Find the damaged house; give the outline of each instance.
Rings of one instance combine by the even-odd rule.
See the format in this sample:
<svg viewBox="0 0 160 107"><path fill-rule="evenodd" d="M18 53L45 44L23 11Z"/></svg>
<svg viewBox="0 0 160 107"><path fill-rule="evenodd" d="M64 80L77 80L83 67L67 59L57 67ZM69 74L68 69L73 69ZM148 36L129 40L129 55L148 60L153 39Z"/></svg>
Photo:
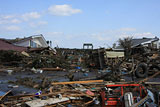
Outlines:
<svg viewBox="0 0 160 107"><path fill-rule="evenodd" d="M26 38L27 37L22 38L10 39L0 38L0 50L6 50L21 51L36 50L40 50L47 49L54 50L55 52L55 50L51 48L51 43L53 42L49 41L46 41L42 34L38 35L31 36Z"/></svg>
<svg viewBox="0 0 160 107"><path fill-rule="evenodd" d="M43 47L44 48L49 46L47 42L41 33L40 35L36 35L21 39L17 39L17 41L14 41L13 44L19 46L27 47L36 48L42 48Z"/></svg>
<svg viewBox="0 0 160 107"><path fill-rule="evenodd" d="M144 38L140 38L132 39L131 41L132 47L131 45L132 53L132 54L139 53L139 51L140 51L144 51L144 49L159 49L159 38L155 37L156 38L148 38L142 37ZM120 52L124 51L124 48L121 46L119 45L115 48L112 49L115 51L120 51ZM143 50L142 50L142 46L143 48Z"/></svg>
<svg viewBox="0 0 160 107"><path fill-rule="evenodd" d="M18 46L28 47L37 48L43 47L47 47L50 45L48 45L46 40L45 39L41 33L40 35L36 35L32 36L22 39L21 39L16 42L12 44L14 44Z"/></svg>

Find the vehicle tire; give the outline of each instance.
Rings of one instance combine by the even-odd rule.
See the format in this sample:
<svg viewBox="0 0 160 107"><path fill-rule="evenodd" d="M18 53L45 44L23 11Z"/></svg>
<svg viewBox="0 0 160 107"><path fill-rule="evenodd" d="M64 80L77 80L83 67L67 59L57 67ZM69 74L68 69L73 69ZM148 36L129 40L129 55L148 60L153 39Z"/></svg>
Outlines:
<svg viewBox="0 0 160 107"><path fill-rule="evenodd" d="M143 63L140 63L137 68L135 72L136 77L140 78L144 78L147 77L148 73L147 64Z"/></svg>

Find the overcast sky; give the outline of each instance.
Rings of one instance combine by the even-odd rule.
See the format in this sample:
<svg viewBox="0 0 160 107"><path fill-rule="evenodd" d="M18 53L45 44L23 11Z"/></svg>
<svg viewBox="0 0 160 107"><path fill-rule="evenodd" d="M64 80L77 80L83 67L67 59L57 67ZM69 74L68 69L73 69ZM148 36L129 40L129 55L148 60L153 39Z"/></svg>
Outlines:
<svg viewBox="0 0 160 107"><path fill-rule="evenodd" d="M105 47L110 46L120 38L128 36L133 36L134 38L149 37L155 37L155 36L159 37L160 31L160 0L0 0L0 38L6 38L27 37L33 35L39 34L43 34L46 40L51 40L54 46L58 45L59 47L68 48L82 48L83 43L93 43L94 47L96 48L100 46Z"/></svg>

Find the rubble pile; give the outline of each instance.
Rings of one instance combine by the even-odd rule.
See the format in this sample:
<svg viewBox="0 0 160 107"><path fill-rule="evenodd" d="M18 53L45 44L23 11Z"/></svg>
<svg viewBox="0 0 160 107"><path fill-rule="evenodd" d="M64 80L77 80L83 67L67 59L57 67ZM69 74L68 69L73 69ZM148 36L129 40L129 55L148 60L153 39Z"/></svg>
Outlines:
<svg viewBox="0 0 160 107"><path fill-rule="evenodd" d="M23 63L22 59L25 57L21 54L20 53L20 52L15 51L11 50L7 51L3 50L0 50L0 54L1 58L0 56L1 67L2 65L7 66L19 67L17 66L21 63Z"/></svg>
<svg viewBox="0 0 160 107"><path fill-rule="evenodd" d="M131 101L133 106L145 106L150 103L159 105L158 99L160 90L159 84L160 66L160 52L149 48L147 49L141 46L136 46L126 57L124 52L117 52L112 50L100 49L69 49L59 48L53 49L49 47L41 48L30 48L26 51L18 52L20 51L4 50L0 50L0 89L5 92L0 95L0 106L4 107L13 106L27 106L34 107L43 106L47 107L54 106L69 106L67 107L75 106L81 107L88 106L86 107L100 106L104 107L106 103L109 105L114 103L116 105L125 105L130 104L126 101ZM127 96L133 97L133 99L131 100ZM158 94L154 91L158 89ZM137 93L137 92L141 91L138 95ZM136 97L134 96L136 92ZM152 98L154 94L154 99ZM143 89L143 91L139 90Z"/></svg>
<svg viewBox="0 0 160 107"><path fill-rule="evenodd" d="M22 51L24 52L10 51L11 50L7 51L4 50L0 52L1 57L0 58L1 66L5 67L4 68L8 66L11 68L12 67L20 67L27 68L25 67L32 68L54 68L58 67L67 68L69 67L69 62L68 64L62 56L56 55L55 54L53 50L44 49L42 50L33 50L26 52Z"/></svg>
<svg viewBox="0 0 160 107"><path fill-rule="evenodd" d="M2 106L26 106L35 107L42 106L46 106L46 107L50 105L55 106L61 105L62 106L66 106L70 105L77 106L91 106L97 102L97 104L99 104L98 101L99 91L103 85L104 84L97 85L94 83L98 82L100 83L104 81L102 80L95 80L93 81L84 81L66 82L56 82L52 83L52 87L49 88L49 90L43 91L38 91L37 93L33 94L29 94L21 95L11 96L11 91L7 92L5 95L0 97L1 105ZM80 83L82 84L77 84ZM83 84L85 85L80 85ZM97 90L96 88L97 86Z"/></svg>

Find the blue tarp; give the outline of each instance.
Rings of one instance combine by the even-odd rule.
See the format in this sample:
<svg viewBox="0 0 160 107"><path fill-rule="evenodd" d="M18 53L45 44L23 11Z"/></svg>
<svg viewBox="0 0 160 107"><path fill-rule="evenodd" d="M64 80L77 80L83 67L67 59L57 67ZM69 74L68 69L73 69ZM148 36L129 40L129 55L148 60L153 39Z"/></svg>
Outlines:
<svg viewBox="0 0 160 107"><path fill-rule="evenodd" d="M5 93L6 92L0 91L0 96L3 96Z"/></svg>

